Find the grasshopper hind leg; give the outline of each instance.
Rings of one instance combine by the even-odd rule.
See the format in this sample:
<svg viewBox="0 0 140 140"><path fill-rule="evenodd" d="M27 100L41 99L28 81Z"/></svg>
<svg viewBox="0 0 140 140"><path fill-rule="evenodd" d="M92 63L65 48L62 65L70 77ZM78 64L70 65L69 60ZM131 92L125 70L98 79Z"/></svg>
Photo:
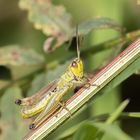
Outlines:
<svg viewBox="0 0 140 140"><path fill-rule="evenodd" d="M29 125L29 129L34 129L35 127L35 123L34 125L33 123Z"/></svg>
<svg viewBox="0 0 140 140"><path fill-rule="evenodd" d="M46 86L45 86L41 89L35 94L29 97L24 98L20 99L16 99L15 102L15 104L22 106L33 106L31 105L35 104L35 102L42 98L45 94L49 93L49 91L55 87L57 82L57 80L53 81Z"/></svg>
<svg viewBox="0 0 140 140"><path fill-rule="evenodd" d="M72 115L70 111L66 106L65 102L61 101L63 102L59 102L59 104L61 107L58 113L58 114L64 109L68 111L70 118Z"/></svg>
<svg viewBox="0 0 140 140"><path fill-rule="evenodd" d="M57 105L59 107L53 106L54 107L49 110L51 111L47 111L50 109L48 108L46 108L41 114L40 113L38 117L37 115L37 118L32 122L33 123L29 125L29 129L34 129L38 127L40 125L46 120L49 115L51 115L51 113L52 113L57 109L55 108L60 108L58 111L57 115L56 114L56 118L57 116L63 109L66 109L68 111L70 118L72 115L68 108L66 108L65 103L66 102L58 102Z"/></svg>
<svg viewBox="0 0 140 140"><path fill-rule="evenodd" d="M54 98L56 98L55 95L53 99L53 95L52 98L50 102L49 101L45 108L35 119L32 123L33 124L30 124L29 128L32 129L37 127L45 121L52 112L55 112L53 111L57 108L59 101L58 101Z"/></svg>

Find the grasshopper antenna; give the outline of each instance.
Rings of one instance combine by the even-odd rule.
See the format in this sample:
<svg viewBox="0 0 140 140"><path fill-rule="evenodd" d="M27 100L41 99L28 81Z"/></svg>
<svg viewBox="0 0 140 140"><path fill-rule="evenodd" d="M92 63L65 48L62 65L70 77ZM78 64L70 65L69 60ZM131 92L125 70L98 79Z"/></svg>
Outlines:
<svg viewBox="0 0 140 140"><path fill-rule="evenodd" d="M77 55L78 59L80 59L80 55L79 44L78 31L78 24L76 27L76 37L77 49Z"/></svg>

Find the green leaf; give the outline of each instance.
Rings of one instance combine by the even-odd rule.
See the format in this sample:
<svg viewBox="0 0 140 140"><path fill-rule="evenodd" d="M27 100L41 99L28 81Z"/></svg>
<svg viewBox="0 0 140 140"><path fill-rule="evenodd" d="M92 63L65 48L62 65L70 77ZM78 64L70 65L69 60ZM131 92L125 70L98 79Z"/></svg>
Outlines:
<svg viewBox="0 0 140 140"><path fill-rule="evenodd" d="M1 132L0 139L6 140L10 140L8 139L11 138L15 140L17 140L21 139L27 130L23 121L20 114L20 110L19 106L15 105L15 99L20 98L21 98L21 89L18 87L14 86L6 90L2 98L1 97L0 110L1 111L0 126Z"/></svg>
<svg viewBox="0 0 140 140"><path fill-rule="evenodd" d="M140 112L126 112L121 115L125 117L136 118L140 118Z"/></svg>
<svg viewBox="0 0 140 140"><path fill-rule="evenodd" d="M34 65L38 64L43 63L43 57L37 53L32 49L24 48L19 47L21 46L13 45L8 45L10 46L5 46L0 48L0 65L5 66L15 66L28 65L26 66L30 65Z"/></svg>
<svg viewBox="0 0 140 140"><path fill-rule="evenodd" d="M71 15L66 12L65 8L61 5L62 6L57 6L53 5L52 1L50 0L35 1L33 0L20 0L20 7L29 11L29 17L30 21L34 23L35 28L42 30L47 36L51 36L53 37L48 39L46 44L50 43L51 42L55 39L57 39L56 47L57 47L63 43L65 41L69 39L71 31ZM49 49L48 47L47 49Z"/></svg>
<svg viewBox="0 0 140 140"><path fill-rule="evenodd" d="M86 124L82 124L81 126L75 134L74 133L73 140L93 140L96 135L98 129L92 125L88 123L84 123Z"/></svg>
<svg viewBox="0 0 140 140"><path fill-rule="evenodd" d="M98 137L100 140L100 135L97 135L99 130L100 131L101 131L111 136L112 137L114 138L112 139L123 140L132 140L132 138L122 131L118 126L109 124L101 123L96 123L89 121L86 122L81 124L79 128L76 132L73 137L74 139L75 140L86 140L84 139L89 140L94 140L92 139L96 140L94 139L98 140Z"/></svg>
<svg viewBox="0 0 140 140"><path fill-rule="evenodd" d="M64 138L69 137L72 136L73 134L75 139L79 137L81 137L81 139L83 139L87 137L88 137L89 135L92 140L94 136L95 137L97 134L96 134L98 129L93 126L90 125L92 124L82 122L68 129L62 133L59 137L59 139L66 139ZM120 116L122 112L129 102L129 100L124 100L126 101L123 101L120 105L114 112L110 114L108 119L106 120L106 124L111 124ZM98 130L98 135L101 137L102 137L104 133L99 131ZM93 127L91 129L91 131L88 130L89 127ZM95 120L99 118L96 118L96 119L92 121L92 122L94 121L95 123ZM92 136L90 136L90 132L92 134ZM123 115L125 116L128 114L124 115L126 114ZM86 129L87 126L87 131ZM82 132L83 131L85 132ZM81 134L83 135L80 135Z"/></svg>
<svg viewBox="0 0 140 140"><path fill-rule="evenodd" d="M123 101L117 109L112 113L111 112L111 116L107 119L106 123L109 124L113 123L120 115L127 105L128 105L129 101L130 100L126 100L124 101Z"/></svg>
<svg viewBox="0 0 140 140"><path fill-rule="evenodd" d="M116 30L120 32L124 31L123 30L123 28L112 19L105 17L96 17L98 18L91 19L80 24L79 23L78 29L78 33L79 35L83 35L87 34L91 31L97 29L106 29L108 28Z"/></svg>
<svg viewBox="0 0 140 140"><path fill-rule="evenodd" d="M4 80L0 80L0 89L1 89L6 86L10 83L10 81Z"/></svg>
<svg viewBox="0 0 140 140"><path fill-rule="evenodd" d="M44 60L42 56L34 51L33 49L23 48L20 47L16 45L8 45L10 46L1 47L0 50L0 66L3 66L9 69L10 69L11 75L14 80L20 78L29 74L41 68L44 62Z"/></svg>
<svg viewBox="0 0 140 140"><path fill-rule="evenodd" d="M96 126L100 131L104 131L103 132L108 134L109 135L113 136L115 138L113 139L122 140L132 140L132 138L122 131L119 127L115 125L111 125L103 123L94 123L92 124L95 128Z"/></svg>
<svg viewBox="0 0 140 140"><path fill-rule="evenodd" d="M78 129L81 125L81 123L78 124L69 128L65 130L60 134L59 135L57 138L59 140L64 140L69 137L73 136L74 134Z"/></svg>
<svg viewBox="0 0 140 140"><path fill-rule="evenodd" d="M104 122L107 124L111 124L120 116L122 112L128 104L129 102L129 100L124 100L126 101L123 101L120 105L114 112L110 114L110 117ZM97 134L97 136L99 139L100 140L104 134L103 132L99 131Z"/></svg>

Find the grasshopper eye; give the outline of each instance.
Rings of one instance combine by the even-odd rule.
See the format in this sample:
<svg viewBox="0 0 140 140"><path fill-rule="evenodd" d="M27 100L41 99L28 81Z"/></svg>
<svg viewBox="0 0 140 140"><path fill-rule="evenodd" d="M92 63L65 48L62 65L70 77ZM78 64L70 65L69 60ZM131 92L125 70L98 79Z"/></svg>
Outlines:
<svg viewBox="0 0 140 140"><path fill-rule="evenodd" d="M74 60L72 63L72 67L77 67L77 64Z"/></svg>

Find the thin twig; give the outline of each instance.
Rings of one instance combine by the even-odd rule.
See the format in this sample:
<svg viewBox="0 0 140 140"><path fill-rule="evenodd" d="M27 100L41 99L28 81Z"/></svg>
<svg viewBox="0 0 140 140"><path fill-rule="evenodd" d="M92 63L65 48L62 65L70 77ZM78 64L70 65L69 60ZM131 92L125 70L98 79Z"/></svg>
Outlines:
<svg viewBox="0 0 140 140"><path fill-rule="evenodd" d="M81 53L82 57L86 57L87 55L99 52L103 50L108 49L122 45L120 46L124 46L124 44L128 43L133 41L140 36L140 30L135 30L137 31L134 31L127 33L123 36L118 37L120 38L114 38L116 39L109 40L103 43L90 47L85 50L81 51Z"/></svg>

